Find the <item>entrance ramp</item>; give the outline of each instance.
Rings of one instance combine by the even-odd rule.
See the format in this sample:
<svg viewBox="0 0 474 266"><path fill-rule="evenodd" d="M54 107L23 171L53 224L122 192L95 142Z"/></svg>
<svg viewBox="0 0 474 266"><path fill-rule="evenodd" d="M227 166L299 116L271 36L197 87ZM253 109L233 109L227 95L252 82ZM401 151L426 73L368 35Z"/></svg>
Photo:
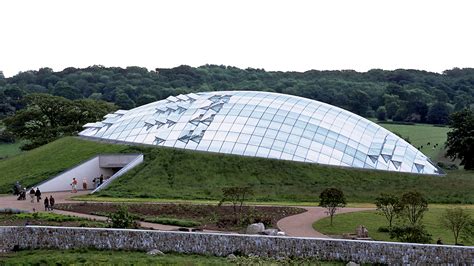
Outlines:
<svg viewBox="0 0 474 266"><path fill-rule="evenodd" d="M143 162L143 154L100 154L69 169L33 187L39 187L41 192L49 192L70 191L73 178L77 178L77 190L83 190L83 181L85 180L87 184L87 190L91 190L94 193L108 186L114 180ZM102 174L104 178L104 181L102 185L97 188L94 187L93 179L101 176Z"/></svg>

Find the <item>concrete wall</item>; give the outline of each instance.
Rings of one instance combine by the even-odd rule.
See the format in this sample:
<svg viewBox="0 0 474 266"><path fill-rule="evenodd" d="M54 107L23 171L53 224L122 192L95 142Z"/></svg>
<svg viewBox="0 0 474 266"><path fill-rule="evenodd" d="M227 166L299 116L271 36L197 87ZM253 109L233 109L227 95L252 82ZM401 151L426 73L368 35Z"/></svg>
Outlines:
<svg viewBox="0 0 474 266"><path fill-rule="evenodd" d="M97 176L100 176L101 172L99 165L99 157L95 157L75 167L65 171L54 177L34 187L40 187L40 191L45 192L66 191L71 190L72 179L76 178L78 182L77 189L82 189L82 179L86 178L89 187L93 187L92 179Z"/></svg>
<svg viewBox="0 0 474 266"><path fill-rule="evenodd" d="M139 154L113 154L109 155L99 155L88 160L72 168L65 171L54 177L34 186L35 188L39 187L42 192L46 192L67 191L71 190L72 179L75 178L78 182L78 190L82 189L83 180L85 178L89 189L93 189L93 179L101 175L101 174L105 177L110 177L114 175L114 172L109 168L115 168L124 167L139 157L143 160L143 155ZM132 168L126 167L127 171Z"/></svg>
<svg viewBox="0 0 474 266"><path fill-rule="evenodd" d="M144 250L157 249L166 252L192 253L222 256L226 256L232 253L246 255L250 254L267 257L315 257L321 260L334 261L332 260L352 261L362 263L409 264L438 264L442 263L470 265L474 265L474 247L465 247L442 245L429 245L368 241L343 240L263 236L257 236L230 234L196 233L141 230L54 227L29 226L25 227L0 227L0 249L12 249L15 244L22 248L51 248L66 249L91 247L100 249Z"/></svg>
<svg viewBox="0 0 474 266"><path fill-rule="evenodd" d="M134 155L132 156L130 155L125 158L124 157L120 158L117 158L117 161L111 160L111 158L104 158L105 160L103 161L107 161L108 165L110 165L119 161L127 162L127 164L123 166L124 167L111 176L99 187L92 191L92 193L94 193L103 189L107 187L117 178L121 176L136 166L142 163L144 158L145 157L141 154L139 155Z"/></svg>

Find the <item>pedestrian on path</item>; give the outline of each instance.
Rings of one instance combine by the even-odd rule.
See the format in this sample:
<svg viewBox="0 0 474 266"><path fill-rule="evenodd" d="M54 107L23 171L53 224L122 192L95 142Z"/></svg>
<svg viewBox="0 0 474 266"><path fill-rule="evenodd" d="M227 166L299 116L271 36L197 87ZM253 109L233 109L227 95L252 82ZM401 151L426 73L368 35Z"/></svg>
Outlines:
<svg viewBox="0 0 474 266"><path fill-rule="evenodd" d="M83 180L83 190L87 190L87 179L85 178L83 178L82 182Z"/></svg>
<svg viewBox="0 0 474 266"><path fill-rule="evenodd" d="M37 197L37 202L40 202L41 198L41 192L39 188L37 188L35 193L36 199Z"/></svg>
<svg viewBox="0 0 474 266"><path fill-rule="evenodd" d="M76 178L73 178L71 185L72 188L71 193L77 193L77 182Z"/></svg>
<svg viewBox="0 0 474 266"><path fill-rule="evenodd" d="M55 200L52 195L50 195L49 202L50 209L52 212L54 207L55 201Z"/></svg>
<svg viewBox="0 0 474 266"><path fill-rule="evenodd" d="M49 209L49 200L47 196L46 196L44 200L45 211L48 211Z"/></svg>
<svg viewBox="0 0 474 266"><path fill-rule="evenodd" d="M102 173L99 178L99 186L103 184L104 178Z"/></svg>
<svg viewBox="0 0 474 266"><path fill-rule="evenodd" d="M35 192L34 188L31 188L30 192L29 193L31 199L31 203L34 203Z"/></svg>

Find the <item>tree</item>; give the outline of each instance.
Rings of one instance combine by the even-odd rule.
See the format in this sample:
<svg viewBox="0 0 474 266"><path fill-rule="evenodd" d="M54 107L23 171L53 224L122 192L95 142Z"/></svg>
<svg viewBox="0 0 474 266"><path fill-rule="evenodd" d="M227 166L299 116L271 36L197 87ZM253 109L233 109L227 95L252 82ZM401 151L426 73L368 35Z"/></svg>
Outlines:
<svg viewBox="0 0 474 266"><path fill-rule="evenodd" d="M403 194L396 208L398 214L402 217L408 220L409 223L412 227L420 223L425 213L428 209L428 204L427 200L423 197L421 193L415 191L413 192L407 192Z"/></svg>
<svg viewBox="0 0 474 266"><path fill-rule="evenodd" d="M380 106L377 110L376 112L377 114L377 119L380 121L385 121L386 119L386 108L384 106Z"/></svg>
<svg viewBox="0 0 474 266"><path fill-rule="evenodd" d="M379 197L376 198L376 202L375 203L378 211L380 211L385 217L389 223L389 228L393 227L392 226L392 222L397 212L397 208L399 205L399 199L395 195L382 193Z"/></svg>
<svg viewBox="0 0 474 266"><path fill-rule="evenodd" d="M473 219L471 218L470 214L463 209L458 207L453 209L446 209L441 218L441 224L452 232L455 240L455 245L459 244L458 243L458 239L461 233L468 229L468 226L471 224Z"/></svg>
<svg viewBox="0 0 474 266"><path fill-rule="evenodd" d="M218 205L221 206L225 201L229 201L231 202L233 207L234 214L236 217L238 213L242 213L242 210L243 204L248 198L249 197L253 195L253 190L251 187L247 186L239 187L240 186L236 186L232 187L222 188L223 196L221 200ZM238 209L236 208L239 207Z"/></svg>
<svg viewBox="0 0 474 266"><path fill-rule="evenodd" d="M320 196L320 201L319 206L323 207L327 209L327 213L330 217L330 224L332 227L333 223L333 217L335 214L338 208L342 208L345 207L346 203L345 197L342 191L336 188L328 188L321 192Z"/></svg>
<svg viewBox="0 0 474 266"><path fill-rule="evenodd" d="M433 124L447 124L449 121L449 110L448 106L444 103L440 102L437 102L430 107L427 117L427 122Z"/></svg>
<svg viewBox="0 0 474 266"><path fill-rule="evenodd" d="M135 217L131 214L129 212L127 206L121 204L119 208L116 212L110 213L107 216L107 220L110 225L110 227L115 228L136 228L138 227L135 221Z"/></svg>
<svg viewBox="0 0 474 266"><path fill-rule="evenodd" d="M472 110L468 109L463 110L452 114L450 118L450 125L452 129L448 134L447 141L445 145L447 149L447 156L454 160L457 158L461 159L461 165L464 165L464 169L469 170L474 169L474 114Z"/></svg>

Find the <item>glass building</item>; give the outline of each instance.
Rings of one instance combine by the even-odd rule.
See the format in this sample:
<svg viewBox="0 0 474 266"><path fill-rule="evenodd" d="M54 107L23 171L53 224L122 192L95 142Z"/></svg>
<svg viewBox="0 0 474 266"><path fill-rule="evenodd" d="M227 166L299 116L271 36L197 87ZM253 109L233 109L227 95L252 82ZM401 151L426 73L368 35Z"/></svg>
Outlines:
<svg viewBox="0 0 474 266"><path fill-rule="evenodd" d="M171 96L166 99L135 108L128 111L120 110L105 116L103 121L84 125L85 130L80 132L80 136L117 142L145 144L211 152L270 158L348 167L428 174L443 174L440 170L423 154L400 137L364 118L342 109L328 104L300 97L276 93L247 91L221 91Z"/></svg>

